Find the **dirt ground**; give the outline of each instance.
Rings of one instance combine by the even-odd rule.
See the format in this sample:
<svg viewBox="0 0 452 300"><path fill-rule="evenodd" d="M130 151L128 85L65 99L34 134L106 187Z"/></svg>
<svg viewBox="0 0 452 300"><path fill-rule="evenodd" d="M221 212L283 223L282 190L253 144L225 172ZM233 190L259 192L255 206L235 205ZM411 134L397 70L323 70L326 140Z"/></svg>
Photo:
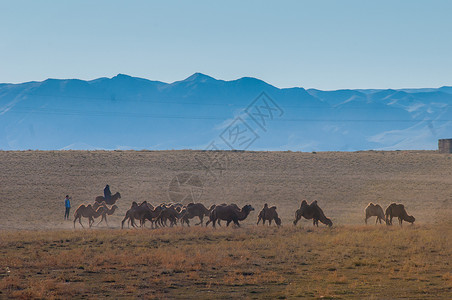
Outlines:
<svg viewBox="0 0 452 300"><path fill-rule="evenodd" d="M347 152L326 152L312 153L290 152L209 152L184 150L180 151L32 151L10 152L0 151L0 230L69 229L73 227L72 221L64 221L64 195L72 195L72 215L78 205L93 202L95 197L102 194L105 185L109 184L113 193L119 191L123 197L116 204L120 207L109 219L110 228L119 228L121 220L133 201L140 202L146 200L153 204L172 202L179 193L181 197L192 194L192 199L207 205L223 203L252 204L256 209L243 224L251 225L256 222L258 212L265 203L276 205L284 226L291 226L295 212L304 198L309 202L317 200L327 216L331 218L335 226L363 224L364 209L369 202L379 203L384 208L392 202L403 203L409 214L416 216L416 224L434 224L451 217L452 208L452 155L440 154L435 151ZM174 183L185 176L181 174L186 174L196 181L195 186L180 186L180 190L175 190ZM301 226L312 225L308 220L302 220Z"/></svg>

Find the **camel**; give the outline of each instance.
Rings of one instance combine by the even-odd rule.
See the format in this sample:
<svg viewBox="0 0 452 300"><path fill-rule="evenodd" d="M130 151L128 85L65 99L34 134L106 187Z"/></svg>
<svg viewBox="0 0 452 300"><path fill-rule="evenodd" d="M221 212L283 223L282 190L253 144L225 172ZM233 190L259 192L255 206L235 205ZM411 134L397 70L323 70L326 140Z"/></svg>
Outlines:
<svg viewBox="0 0 452 300"><path fill-rule="evenodd" d="M103 211L101 220L94 226L98 226L101 222L105 220L107 227L109 226L108 223L106 215L112 215L118 207L117 205L114 205L110 208L108 208L107 204L104 202L98 203L100 202L95 202L92 206L94 210L98 210L96 209L101 206L105 208L104 213Z"/></svg>
<svg viewBox="0 0 452 300"><path fill-rule="evenodd" d="M312 203L308 205L306 201L307 200L303 200L300 207L301 208L296 211L295 218L295 219L293 223L295 226L299 220L300 220L302 216L307 219L313 219L313 225L318 227L318 221L320 220L322 223L331 227L333 224L331 220L325 216L321 208L318 206L317 201L313 201Z"/></svg>
<svg viewBox="0 0 452 300"><path fill-rule="evenodd" d="M278 216L277 212L276 211L276 206L273 206L269 208L267 203L266 202L263 208L259 214L257 224L258 225L261 220L263 221L263 225L264 225L266 220L269 221L269 224L270 226L273 219L278 227L279 226L281 225L281 220Z"/></svg>
<svg viewBox="0 0 452 300"><path fill-rule="evenodd" d="M177 220L181 218L185 213L185 211L183 212L179 212L175 207L171 206L167 208L162 210L156 219L156 223L157 222L162 225L167 227L166 220L170 220L170 226L177 225Z"/></svg>
<svg viewBox="0 0 452 300"><path fill-rule="evenodd" d="M365 224L367 224L367 221L370 217L375 216L376 216L376 223L375 223L376 225L379 220L380 224L381 224L383 219L384 220L385 220L385 216L382 207L378 204L373 204L371 201L365 209Z"/></svg>
<svg viewBox="0 0 452 300"><path fill-rule="evenodd" d="M392 219L393 217L397 217L399 221L400 226L402 226L403 220L412 224L415 222L415 218L412 216L408 215L405 209L403 204L401 204L391 203L386 210L385 214L386 218L385 218L387 226L388 225L392 225Z"/></svg>
<svg viewBox="0 0 452 300"><path fill-rule="evenodd" d="M218 206L228 206L228 204L224 203L217 205L213 204L209 209L210 213L209 214L209 219L206 223L206 227L212 222L210 218L210 214L211 215L213 210ZM229 206L233 207L238 210L240 210L240 209L236 204L232 203L231 205L230 203ZM220 227L221 225L220 219L217 219L217 223Z"/></svg>
<svg viewBox="0 0 452 300"><path fill-rule="evenodd" d="M94 218L96 218L103 214L104 210L105 212L105 207L102 206L97 208L97 210L94 210L91 204L90 204L86 206L82 203L77 209L74 214L74 229L75 227L75 223L78 219L81 226L84 228L83 224L81 222L81 217L84 217L89 219L89 225L90 229L91 227L94 222Z"/></svg>
<svg viewBox="0 0 452 300"><path fill-rule="evenodd" d="M207 209L203 204L199 203L190 203L186 206L186 210L183 216L182 215L182 219L189 227L189 219L191 219L195 217L199 217L200 222L194 225L203 225L203 220L205 216L209 216L211 211L210 209ZM216 207L215 206L211 206L211 209L213 209L212 207Z"/></svg>
<svg viewBox="0 0 452 300"><path fill-rule="evenodd" d="M233 205L229 205L225 206L221 205L215 207L212 211L210 215L210 223L211 221L214 228L215 226L215 222L219 219L227 221L227 227L232 221L236 225L240 227L239 221L246 219L250 212L255 210L251 205L245 205L242 209L238 209Z"/></svg>
<svg viewBox="0 0 452 300"><path fill-rule="evenodd" d="M161 212L163 209L160 207L156 207L156 208L145 212L142 218L143 218L142 221L143 227L146 220L152 221L151 222L151 228L155 228L157 227L157 223L156 220L159 216Z"/></svg>
<svg viewBox="0 0 452 300"><path fill-rule="evenodd" d="M139 205L134 201L132 204L131 208L127 211L125 216L121 223L121 228L123 228L124 222L127 220L131 223L133 227L136 227L134 220L136 219L140 221L140 226L143 226L143 222L144 216L146 212L151 211L150 205L145 201L144 201Z"/></svg>
<svg viewBox="0 0 452 300"><path fill-rule="evenodd" d="M121 198L121 196L119 192L116 192L115 194L111 196L111 197L107 202L103 196L98 196L95 198L95 202L100 202L98 203L105 202L106 202L107 205L113 205L115 204L117 200Z"/></svg>

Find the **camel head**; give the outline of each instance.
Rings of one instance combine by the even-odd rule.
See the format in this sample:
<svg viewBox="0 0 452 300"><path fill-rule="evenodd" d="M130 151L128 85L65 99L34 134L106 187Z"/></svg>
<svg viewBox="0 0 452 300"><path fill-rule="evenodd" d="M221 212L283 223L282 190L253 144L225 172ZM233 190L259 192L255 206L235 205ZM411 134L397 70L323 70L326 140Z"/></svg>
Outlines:
<svg viewBox="0 0 452 300"><path fill-rule="evenodd" d="M328 227L332 227L333 223L331 220L332 219L327 218L325 219L325 223Z"/></svg>
<svg viewBox="0 0 452 300"><path fill-rule="evenodd" d="M415 222L415 217L413 216L407 216L406 221L412 224Z"/></svg>
<svg viewBox="0 0 452 300"><path fill-rule="evenodd" d="M242 211L246 211L244 212L248 213L255 210L252 206L248 204L249 205L245 205L242 209Z"/></svg>
<svg viewBox="0 0 452 300"><path fill-rule="evenodd" d="M293 222L294 225L296 225L298 221L301 217L301 212L302 214L301 208L299 209L295 212L295 220Z"/></svg>
<svg viewBox="0 0 452 300"><path fill-rule="evenodd" d="M281 226L281 222L282 223L280 218L278 216L275 220L276 224L279 226Z"/></svg>
<svg viewBox="0 0 452 300"><path fill-rule="evenodd" d="M115 193L117 194L119 199L121 198L121 194L119 192Z"/></svg>

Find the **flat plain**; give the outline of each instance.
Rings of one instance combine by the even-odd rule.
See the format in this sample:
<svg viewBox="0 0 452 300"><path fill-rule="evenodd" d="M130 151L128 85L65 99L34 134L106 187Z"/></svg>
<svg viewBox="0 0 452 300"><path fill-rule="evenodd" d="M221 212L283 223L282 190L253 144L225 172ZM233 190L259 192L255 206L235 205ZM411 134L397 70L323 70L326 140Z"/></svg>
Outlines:
<svg viewBox="0 0 452 300"><path fill-rule="evenodd" d="M37 298L96 298L110 296L116 298L293 298L446 299L452 298L452 230L452 155L428 151L382 151L305 153L294 152L209 152L185 151L42 151L0 152L0 297ZM252 204L255 209L239 228L202 228L198 226L155 229L120 229L120 222L133 201L146 201L155 204L172 202L169 191L175 191L169 184L182 173L198 178L196 190L181 186L180 195L193 192L195 200L208 206L221 203ZM78 205L92 203L107 183L122 195L114 215L108 217L109 227L104 224L83 231L77 223L75 231L72 221L64 221L64 195L72 195L72 214ZM378 203L384 208L392 202L403 203L409 214L416 217L416 224L399 226L374 225L374 217L364 226L364 209L369 202ZM295 228L292 224L294 214L303 198L309 202L316 200L334 224L332 228L324 227L314 228L311 221L303 220ZM258 212L265 203L276 206L283 223L281 228L255 225Z"/></svg>

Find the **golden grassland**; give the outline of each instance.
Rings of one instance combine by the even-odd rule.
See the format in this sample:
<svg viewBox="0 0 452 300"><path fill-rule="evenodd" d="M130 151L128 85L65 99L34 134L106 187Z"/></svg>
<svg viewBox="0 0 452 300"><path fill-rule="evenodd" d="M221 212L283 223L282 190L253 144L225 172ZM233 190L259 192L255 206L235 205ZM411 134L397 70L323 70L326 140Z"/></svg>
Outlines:
<svg viewBox="0 0 452 300"><path fill-rule="evenodd" d="M207 159L207 153L199 151L34 151L12 152L0 151L0 229L72 229L72 222L63 222L64 206L64 197L67 193L73 197L73 212L79 204L93 202L95 197L102 194L105 184L109 184L113 193L119 191L123 197L117 202L118 210L109 220L110 226L120 228L120 222L133 201L140 202L146 200L153 204L169 202L168 189L171 180L180 173L189 173L199 176L204 186L202 197L198 201L208 206L221 203L236 203L241 206L250 203L258 210L266 203L277 206L284 225L293 221L295 211L303 198L309 202L316 200L335 225L363 224L364 215L363 210L369 202L379 203L384 208L392 202L404 203L408 213L414 215L419 223L434 223L450 217L452 213L452 154L439 154L435 151L349 152L328 152L310 153L288 152L226 152L221 160L228 162L222 174L214 170L209 174L196 158ZM258 212L254 212L246 224L255 224Z"/></svg>
<svg viewBox="0 0 452 300"><path fill-rule="evenodd" d="M272 227L222 228L217 230L210 228L170 228L151 230L19 231L1 231L0 236L0 297L37 298L97 298L101 297L176 298L263 298L280 299L296 297L333 299L356 298L379 299L449 299L452 295L452 255L451 222L441 225L419 225L399 227L349 225L330 228L322 227L316 228L287 226L280 228Z"/></svg>
<svg viewBox="0 0 452 300"><path fill-rule="evenodd" d="M208 153L199 151L33 151L11 152L0 151L0 298L96 298L110 296L114 298L282 298L303 297L307 298L430 299L452 299L451 239L452 189L452 155L428 151L371 151L347 153L339 152L304 153L292 152L223 152L219 158L228 163L223 171L213 170L214 178L199 162L199 158L209 160ZM252 204L256 209L242 224L242 228L201 228L197 226L156 229L120 230L120 222L133 201L154 203L169 202L168 187L171 180L181 172L199 176L203 183L203 193L199 201L207 205L222 203ZM69 193L73 198L73 212L78 205L92 202L107 183L122 195L117 212L109 218L109 228L104 224L90 230L73 229L73 221L64 221L64 196ZM364 209L369 202L378 203L385 207L392 202L404 203L409 214L416 217L415 225L394 226L374 225L374 217L369 221L371 225L364 226ZM314 228L311 221L302 220L296 228L292 224L295 212L304 198L309 202L316 200L335 226ZM257 214L265 202L276 206L283 223L281 228L255 225Z"/></svg>

